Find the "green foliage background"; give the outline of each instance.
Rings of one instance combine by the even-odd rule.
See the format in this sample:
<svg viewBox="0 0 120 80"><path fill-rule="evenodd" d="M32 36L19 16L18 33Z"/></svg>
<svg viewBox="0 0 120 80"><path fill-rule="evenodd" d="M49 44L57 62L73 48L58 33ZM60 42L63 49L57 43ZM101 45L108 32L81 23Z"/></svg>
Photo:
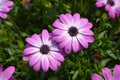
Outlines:
<svg viewBox="0 0 120 80"><path fill-rule="evenodd" d="M15 70L14 77L18 80L91 80L91 75L94 73L102 74L100 70L104 67L109 67L112 71L115 65L116 64L120 64L120 19L116 18L115 20L111 20L109 17L107 12L102 8L99 9L95 7L95 0L32 0L31 4L29 5L28 9L25 9L22 5L20 0L13 0L15 5L13 10L12 11L8 13L8 17L6 20L2 20L2 24L0 26L0 63L4 65L4 69L9 66L12 65L16 67L16 72ZM40 70L39 72L35 72L30 66L29 68L28 62L23 61L22 58L23 56L22 51L24 50L25 40L26 37L30 36L35 33L41 33L42 29L48 29L51 33L52 29L52 24L56 18L58 18L59 15L63 13L73 13L71 14L77 13L75 12L80 13L81 17L84 17L89 19L89 21L93 23L93 27L92 29L94 33L95 42L91 44L89 44L89 48L84 50L77 53L69 53L71 54L67 56L66 55L65 60L62 64L62 66L58 68L58 70L54 72L50 70L49 71L45 73Z"/></svg>

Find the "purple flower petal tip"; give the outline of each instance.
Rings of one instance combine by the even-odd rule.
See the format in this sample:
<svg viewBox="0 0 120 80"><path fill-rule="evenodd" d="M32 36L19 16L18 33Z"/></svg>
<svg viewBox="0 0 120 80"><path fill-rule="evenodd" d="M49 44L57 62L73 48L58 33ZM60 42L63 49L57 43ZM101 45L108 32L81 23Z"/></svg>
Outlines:
<svg viewBox="0 0 120 80"><path fill-rule="evenodd" d="M7 80L11 79L11 77L13 74L15 70L15 67L14 66L10 66L3 71L2 68L2 64L0 67L0 80Z"/></svg>
<svg viewBox="0 0 120 80"><path fill-rule="evenodd" d="M95 6L96 4L96 8L97 6L99 8L104 6L104 4L100 2L96 2Z"/></svg>
<svg viewBox="0 0 120 80"><path fill-rule="evenodd" d="M112 74L109 68L106 67L102 69L103 77L104 75L105 80L120 80L120 65L116 64L114 68L113 75ZM92 75L91 79L94 80L104 80L101 76L95 73L95 74Z"/></svg>

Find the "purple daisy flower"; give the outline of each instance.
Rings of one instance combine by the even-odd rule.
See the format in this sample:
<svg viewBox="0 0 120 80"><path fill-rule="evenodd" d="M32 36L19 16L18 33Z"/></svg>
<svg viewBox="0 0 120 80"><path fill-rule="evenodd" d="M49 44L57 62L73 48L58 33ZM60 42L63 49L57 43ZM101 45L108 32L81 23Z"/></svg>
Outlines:
<svg viewBox="0 0 120 80"><path fill-rule="evenodd" d="M4 19L8 18L7 17L7 12L9 12L13 7L14 3L12 1L8 0L0 0L0 17Z"/></svg>
<svg viewBox="0 0 120 80"><path fill-rule="evenodd" d="M51 38L51 34L49 34L47 30L43 30L41 34L37 35L38 34L34 34L32 37L26 38L27 45L26 46L26 47L23 52L25 56L24 55L23 60L29 60L29 65L34 67L32 68L36 71L40 70L42 68L44 72L48 71L49 67L54 71L62 64L60 63L64 61L64 57L63 57L61 49L58 48L56 44L56 43L53 42Z"/></svg>
<svg viewBox="0 0 120 80"><path fill-rule="evenodd" d="M11 78L11 77L15 70L15 67L13 66L8 67L8 68L3 71L3 68L1 64L0 65L0 80L17 80L15 78Z"/></svg>
<svg viewBox="0 0 120 80"><path fill-rule="evenodd" d="M108 11L110 18L114 19L115 17L119 17L120 15L120 0L108 0L108 2L106 6L105 5L105 10Z"/></svg>
<svg viewBox="0 0 120 80"><path fill-rule="evenodd" d="M117 17L120 16L120 0L97 0L96 5L97 7L101 7L105 6L105 10L108 11L110 18L114 19L117 15Z"/></svg>
<svg viewBox="0 0 120 80"><path fill-rule="evenodd" d="M115 65L113 73L113 77L109 68L104 68L103 67L102 72L104 76L105 80L120 80L120 65ZM104 80L101 76L95 73L95 74L92 75L92 80Z"/></svg>
<svg viewBox="0 0 120 80"><path fill-rule="evenodd" d="M94 39L92 36L93 36L93 32L90 30L92 27L92 23L89 22L87 18L80 18L80 15L77 13L76 12L73 16L69 13L65 14L61 14L59 17L59 19L55 20L55 22L53 24L53 26L57 29L54 29L52 33L53 33L53 40L59 43L59 47L64 49L66 53L70 53L71 51L78 52L78 51L83 49L84 48L88 48L88 42L91 43L95 40Z"/></svg>

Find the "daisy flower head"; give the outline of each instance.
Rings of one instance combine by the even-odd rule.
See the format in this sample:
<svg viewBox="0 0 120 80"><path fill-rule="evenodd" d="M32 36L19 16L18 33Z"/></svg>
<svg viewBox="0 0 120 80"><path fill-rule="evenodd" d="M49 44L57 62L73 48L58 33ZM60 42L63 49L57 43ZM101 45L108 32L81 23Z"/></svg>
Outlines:
<svg viewBox="0 0 120 80"><path fill-rule="evenodd" d="M36 71L39 71L41 69L45 72L47 72L50 67L53 71L57 70L57 68L62 64L60 63L64 61L64 58L62 54L63 51L57 47L59 46L55 45L57 44L53 42L51 38L51 34L49 33L48 32L46 29L44 29L41 34L37 35L39 34L35 34L30 37L26 38L26 42L27 42L26 48L24 49L23 53L25 56L24 55L23 60L27 61L25 60L29 61L29 65Z"/></svg>
<svg viewBox="0 0 120 80"><path fill-rule="evenodd" d="M0 66L0 80L17 80L15 78L11 78L11 77L13 74L15 70L15 67L14 66L10 66L6 69L3 71L3 68L1 63Z"/></svg>
<svg viewBox="0 0 120 80"><path fill-rule="evenodd" d="M93 74L91 78L93 79L91 80L120 80L120 65L115 65L113 73L113 76L109 68L106 68L106 67L102 69L102 74L103 72L104 79L99 75L95 73Z"/></svg>
<svg viewBox="0 0 120 80"><path fill-rule="evenodd" d="M55 40L58 44L60 48L65 49L63 50L67 53L68 53L72 52L70 51L77 52L83 49L84 48L88 48L88 43L92 43L94 40L93 36L93 32L90 30L92 27L92 23L89 22L87 18L80 18L80 14L79 13L75 13L73 16L69 13L65 14L61 14L59 17L59 19L56 19L54 23L53 24L53 25L55 28L52 33L53 33L53 37L52 38L54 42Z"/></svg>
<svg viewBox="0 0 120 80"><path fill-rule="evenodd" d="M120 15L120 0L97 0L96 5L96 7L101 7L105 6L105 9L108 13L110 17L110 18L114 19L115 17L119 17Z"/></svg>
<svg viewBox="0 0 120 80"><path fill-rule="evenodd" d="M13 7L14 3L12 1L8 0L0 0L0 18L5 19L7 18L7 14Z"/></svg>
<svg viewBox="0 0 120 80"><path fill-rule="evenodd" d="M110 18L115 19L115 17L119 17L120 15L120 0L108 0L108 1L105 7L105 10L108 11Z"/></svg>

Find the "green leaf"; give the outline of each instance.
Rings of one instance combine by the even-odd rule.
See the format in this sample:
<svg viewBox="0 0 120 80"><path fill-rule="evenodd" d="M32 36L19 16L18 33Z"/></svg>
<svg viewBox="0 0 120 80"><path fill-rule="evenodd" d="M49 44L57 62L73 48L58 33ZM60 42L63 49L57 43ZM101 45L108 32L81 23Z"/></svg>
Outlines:
<svg viewBox="0 0 120 80"><path fill-rule="evenodd" d="M13 24L9 21L4 21L6 25L7 24L9 26L13 26Z"/></svg>
<svg viewBox="0 0 120 80"><path fill-rule="evenodd" d="M108 59L105 59L101 62L102 66L106 66L106 64L112 59L106 58Z"/></svg>
<svg viewBox="0 0 120 80"><path fill-rule="evenodd" d="M73 76L72 79L72 80L76 80L78 73L78 71L76 71Z"/></svg>
<svg viewBox="0 0 120 80"><path fill-rule="evenodd" d="M117 59L117 58L114 53L113 54L111 50L108 50L107 52L109 56L113 58L113 59Z"/></svg>
<svg viewBox="0 0 120 80"><path fill-rule="evenodd" d="M106 30L102 32L98 35L98 37L96 38L101 39L99 38L104 38L105 35L107 31Z"/></svg>
<svg viewBox="0 0 120 80"><path fill-rule="evenodd" d="M55 29L50 25L48 25L49 30L52 31Z"/></svg>

